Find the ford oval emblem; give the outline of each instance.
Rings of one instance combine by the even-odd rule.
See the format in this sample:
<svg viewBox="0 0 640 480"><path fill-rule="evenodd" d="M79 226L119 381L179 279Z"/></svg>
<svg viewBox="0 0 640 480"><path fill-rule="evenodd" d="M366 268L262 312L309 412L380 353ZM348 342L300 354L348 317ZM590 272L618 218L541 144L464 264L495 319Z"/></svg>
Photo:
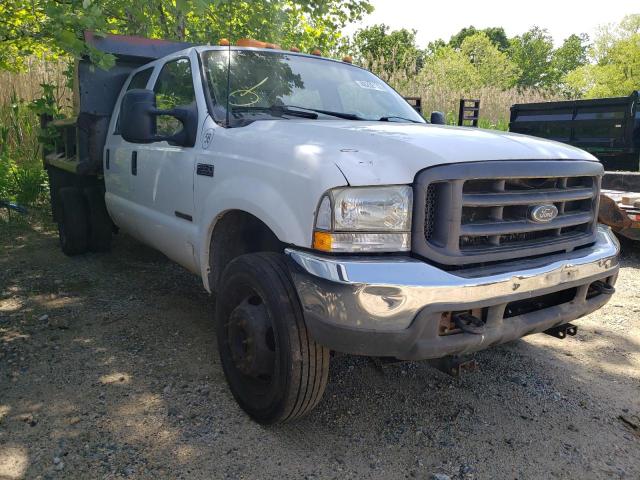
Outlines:
<svg viewBox="0 0 640 480"><path fill-rule="evenodd" d="M548 204L546 205L540 205L532 207L530 211L530 219L537 223L546 223L550 222L558 216L558 210L556 206L552 204Z"/></svg>

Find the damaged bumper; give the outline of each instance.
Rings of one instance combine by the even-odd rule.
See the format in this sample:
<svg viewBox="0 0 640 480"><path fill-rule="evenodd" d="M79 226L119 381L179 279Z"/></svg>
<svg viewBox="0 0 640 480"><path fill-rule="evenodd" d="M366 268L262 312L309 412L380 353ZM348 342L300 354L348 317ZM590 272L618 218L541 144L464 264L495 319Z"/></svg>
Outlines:
<svg viewBox="0 0 640 480"><path fill-rule="evenodd" d="M612 289L594 287L605 285L613 286L617 277L619 244L609 228L600 226L594 245L571 252L531 259L520 259L489 266L447 271L408 256L344 257L322 255L291 249L286 250L292 275L303 309L306 323L315 340L331 349L347 353L376 356L386 356L409 360L439 358L448 355L468 353L536 333L581 317L601 307L609 300ZM473 333L456 328L452 319L465 315L481 319L482 328Z"/></svg>

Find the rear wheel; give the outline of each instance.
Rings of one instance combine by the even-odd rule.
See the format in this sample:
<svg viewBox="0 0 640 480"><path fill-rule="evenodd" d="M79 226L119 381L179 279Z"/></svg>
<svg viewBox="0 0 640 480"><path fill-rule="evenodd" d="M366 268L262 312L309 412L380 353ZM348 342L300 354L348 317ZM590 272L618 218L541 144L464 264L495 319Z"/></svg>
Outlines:
<svg viewBox="0 0 640 480"><path fill-rule="evenodd" d="M59 238L62 251L67 255L72 256L82 254L87 252L89 243L89 233L88 216L86 202L83 194L80 189L73 187L61 188L59 194L62 208L61 219L58 223Z"/></svg>
<svg viewBox="0 0 640 480"><path fill-rule="evenodd" d="M93 252L108 252L111 248L113 225L111 219L107 211L104 198L104 189L100 187L90 187L85 189L85 195L87 200L88 212L89 236L88 240L89 244L89 249Z"/></svg>
<svg viewBox="0 0 640 480"><path fill-rule="evenodd" d="M256 253L243 255L232 261L224 271L216 303L216 322L218 346L223 368L232 393L241 407L258 422L268 424L293 420L306 414L320 401L328 380L329 350L313 341L306 328L298 298L282 255L274 253Z"/></svg>

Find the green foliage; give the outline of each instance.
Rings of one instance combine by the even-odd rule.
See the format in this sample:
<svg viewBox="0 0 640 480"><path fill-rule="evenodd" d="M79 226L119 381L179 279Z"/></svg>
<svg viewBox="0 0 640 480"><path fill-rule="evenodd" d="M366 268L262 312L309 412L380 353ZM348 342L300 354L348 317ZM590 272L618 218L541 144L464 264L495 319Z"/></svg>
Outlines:
<svg viewBox="0 0 640 480"><path fill-rule="evenodd" d="M465 56L474 67L479 83L484 86L494 86L504 88L509 88L513 86L521 75L521 73L518 68L510 59L507 54L501 51L484 32L479 32L464 39L460 47L460 53Z"/></svg>
<svg viewBox="0 0 640 480"><path fill-rule="evenodd" d="M563 44L552 53L551 68L554 76L554 81L559 82L567 74L571 71L576 69L584 65L588 62L587 54L589 37L585 34L578 35L573 34L564 40Z"/></svg>
<svg viewBox="0 0 640 480"><path fill-rule="evenodd" d="M514 85L520 74L517 68L504 52L501 52L484 32L478 32L466 37L462 42L459 49L448 46L438 48L434 53L426 58L425 65L420 75L428 85L444 84L458 90L478 88L484 86L497 87L507 89Z"/></svg>
<svg viewBox="0 0 640 480"><path fill-rule="evenodd" d="M416 47L416 31L404 29L389 31L389 27L383 23L358 30L347 48L353 53L356 62L369 69L373 68L374 63L382 75L401 70L407 73L415 73L423 64L423 53ZM385 59L381 66L380 59Z"/></svg>
<svg viewBox="0 0 640 480"><path fill-rule="evenodd" d="M436 53L445 46L470 58L480 78L469 80L474 85L479 82L482 86L499 86L503 88L510 88L514 86L521 89L536 88L561 92L568 91L562 80L571 71L579 68L587 63L588 36L584 34L571 34L558 49L554 49L553 40L546 30L534 27L521 35L509 39L502 27L491 27L480 30L469 25L451 37L448 43L438 40L429 43L426 52L427 57L437 58ZM452 57L451 52L447 52L444 57Z"/></svg>
<svg viewBox="0 0 640 480"><path fill-rule="evenodd" d="M47 188L47 180L39 156L38 136L39 128L38 122L31 105L18 99L13 95L8 105L0 106L0 198L14 200L25 205L37 204L46 198Z"/></svg>
<svg viewBox="0 0 640 480"><path fill-rule="evenodd" d="M631 91L640 89L640 15L629 15L617 26L609 25L601 29L588 53L592 63L586 64L566 74L564 80L569 90L573 95L591 98L629 95Z"/></svg>
<svg viewBox="0 0 640 480"><path fill-rule="evenodd" d="M59 54L63 52L76 57L87 54L100 68L109 68L115 59L87 46L82 39L83 32L89 30L101 33L127 34L207 44L216 42L223 37L229 37L232 41L246 36L307 50L317 47L328 50L336 47L343 27L348 23L356 21L373 9L368 0L287 0L255 1L209 0L150 0L143 2L132 2L125 0L4 0L0 7L0 68L16 70L24 67L23 58L30 55Z"/></svg>
<svg viewBox="0 0 640 480"><path fill-rule="evenodd" d="M480 30L476 29L472 24L471 26L462 28L458 33L452 36L448 44L455 49L459 49L466 38L473 36L479 33L484 33L489 38L491 43L502 52L508 51L510 45L509 40L503 28L501 27L491 27Z"/></svg>
<svg viewBox="0 0 640 480"><path fill-rule="evenodd" d="M525 87L547 88L553 86L553 76L551 73L551 64L553 57L553 40L546 29L542 29L538 27L533 28L519 36L512 38L510 42L509 54L511 59L515 63L522 73L517 83L519 87Z"/></svg>
<svg viewBox="0 0 640 480"><path fill-rule="evenodd" d="M474 88L480 86L480 79L476 70L470 59L460 52L449 46L439 48L433 55L427 57L424 67L420 73L419 76L425 85L446 85L453 90L461 90L469 88Z"/></svg>

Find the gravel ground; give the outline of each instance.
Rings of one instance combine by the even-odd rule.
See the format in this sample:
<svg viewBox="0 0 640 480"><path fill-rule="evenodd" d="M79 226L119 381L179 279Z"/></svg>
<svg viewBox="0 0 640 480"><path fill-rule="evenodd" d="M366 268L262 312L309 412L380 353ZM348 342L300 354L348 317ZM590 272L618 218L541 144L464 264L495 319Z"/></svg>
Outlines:
<svg viewBox="0 0 640 480"><path fill-rule="evenodd" d="M45 221L0 226L0 480L80 478L307 478L435 479L640 478L640 252L627 252L614 298L604 309L581 320L578 336L562 340L540 334L478 354L479 369L455 380L419 362L380 367L364 358L337 355L332 361L330 383L321 404L311 415L294 424L266 428L253 423L236 405L227 387L217 355L212 318L213 302L196 279L158 254L120 235L111 254L65 258L58 249L56 235Z"/></svg>

